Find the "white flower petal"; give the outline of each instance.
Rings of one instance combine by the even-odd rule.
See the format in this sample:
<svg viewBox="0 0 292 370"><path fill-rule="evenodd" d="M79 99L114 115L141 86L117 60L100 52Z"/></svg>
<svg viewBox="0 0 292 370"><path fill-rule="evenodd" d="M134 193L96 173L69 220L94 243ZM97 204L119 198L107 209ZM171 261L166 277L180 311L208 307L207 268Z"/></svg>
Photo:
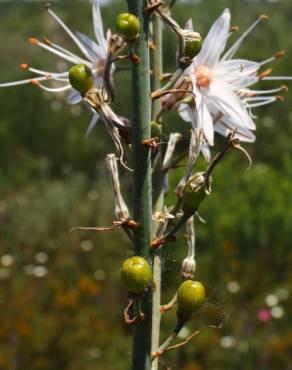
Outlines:
<svg viewBox="0 0 292 370"><path fill-rule="evenodd" d="M90 38L84 34L80 32L76 31L75 33L78 38L82 43L86 49L90 57L90 61L96 64L97 63L99 59L104 59L106 58L106 54L104 53L104 49L100 46L99 46Z"/></svg>
<svg viewBox="0 0 292 370"><path fill-rule="evenodd" d="M191 122L192 120L192 110L188 104L180 104L178 108L178 112L182 119L187 122Z"/></svg>
<svg viewBox="0 0 292 370"><path fill-rule="evenodd" d="M210 145L214 145L214 130L212 117L208 108L208 106L202 94L197 94L196 99L196 106L195 110L197 117L197 127L199 128L203 128L203 131L206 139Z"/></svg>
<svg viewBox="0 0 292 370"><path fill-rule="evenodd" d="M203 42L202 48L200 52L195 59L196 65L205 65L211 68L218 62L221 55L225 48L225 46L229 36L230 24L230 13L228 9L225 9L221 16L217 20L213 25L210 30L207 36Z"/></svg>
<svg viewBox="0 0 292 370"><path fill-rule="evenodd" d="M191 18L185 23L185 29L191 31L193 31L193 22Z"/></svg>
<svg viewBox="0 0 292 370"><path fill-rule="evenodd" d="M106 33L106 39L107 43L108 43L112 36L113 35L111 29L108 29Z"/></svg>
<svg viewBox="0 0 292 370"><path fill-rule="evenodd" d="M94 74L94 85L99 88L103 84L103 80L102 77L101 77L97 75L96 76L96 71L92 74Z"/></svg>
<svg viewBox="0 0 292 370"><path fill-rule="evenodd" d="M210 147L208 144L209 143L204 143L201 147L201 151L205 160L208 162L210 162L211 158L211 154Z"/></svg>
<svg viewBox="0 0 292 370"><path fill-rule="evenodd" d="M256 74L260 66L260 64L254 61L247 60L243 59L233 59L228 61L220 62L214 70L214 74L215 73L219 75L222 75L230 73L240 73L243 75L247 75Z"/></svg>
<svg viewBox="0 0 292 370"><path fill-rule="evenodd" d="M235 135L235 139L236 138L243 142L254 142L256 138L256 137L251 131L242 129L243 128L237 128ZM235 128L235 126L229 123L222 121L218 122L214 125L214 127L215 131L221 135L225 137Z"/></svg>
<svg viewBox="0 0 292 370"><path fill-rule="evenodd" d="M260 66L259 63L247 60L241 59L234 60L229 60L222 63L220 62L214 70L213 73L214 79L222 80L227 83L230 84L233 90L247 87L257 82L259 78L258 79L257 73Z"/></svg>
<svg viewBox="0 0 292 370"><path fill-rule="evenodd" d="M79 92L72 88L72 89L69 94L67 100L68 103L71 104L75 104L79 103L82 99L81 94Z"/></svg>
<svg viewBox="0 0 292 370"><path fill-rule="evenodd" d="M85 134L85 136L86 138L95 126L97 122L100 117L96 112L94 112L91 120Z"/></svg>
<svg viewBox="0 0 292 370"><path fill-rule="evenodd" d="M233 123L236 127L240 127L253 130L256 128L254 123L250 117L247 111L239 97L237 96L227 84L221 81L212 81L210 88L206 91L206 95L208 99L222 114L228 116Z"/></svg>
<svg viewBox="0 0 292 370"><path fill-rule="evenodd" d="M93 0L93 4L92 9L93 19L94 29L95 35L99 45L102 47L106 55L107 51L107 43L104 37L103 26L103 24L98 0Z"/></svg>

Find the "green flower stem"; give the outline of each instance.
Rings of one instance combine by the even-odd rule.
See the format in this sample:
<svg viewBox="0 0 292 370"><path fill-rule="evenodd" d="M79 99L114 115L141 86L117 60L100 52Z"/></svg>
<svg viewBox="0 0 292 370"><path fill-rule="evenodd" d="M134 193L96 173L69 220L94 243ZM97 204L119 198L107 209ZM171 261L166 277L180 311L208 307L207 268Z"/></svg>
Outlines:
<svg viewBox="0 0 292 370"><path fill-rule="evenodd" d="M182 320L178 320L176 326L174 330L161 346L154 352L152 352L152 355L156 354L157 358L164 352L165 352L173 340L176 338L180 331L183 327L185 325L186 321Z"/></svg>
<svg viewBox="0 0 292 370"><path fill-rule="evenodd" d="M184 226L187 221L192 215L193 214L184 213L183 214L177 223L173 227L164 237L166 240L171 238L171 237L175 236L176 233Z"/></svg>
<svg viewBox="0 0 292 370"><path fill-rule="evenodd" d="M153 290L152 313L152 343L151 352L155 351L159 346L161 313L160 314L161 296L161 252L159 248L158 250L154 251L153 260L153 281L154 285ZM152 71L153 69L152 90L158 90L161 86L160 78L163 72L162 47L162 23L159 17L154 13L153 20L153 37L154 45ZM154 204L153 208L153 212L160 212L163 210L164 202L164 197L163 184L164 176L162 168L162 147L160 147L154 173L153 174L153 200ZM158 99L153 101L152 106L152 119L155 119L161 108L161 104ZM158 370L158 358L153 360L151 370ZM153 222L153 235L155 235L158 227L158 222Z"/></svg>
<svg viewBox="0 0 292 370"><path fill-rule="evenodd" d="M171 78L164 86L159 88L158 90L161 92L167 91L168 90L174 87L175 84L180 77L182 75L183 71L182 69L178 69ZM154 90L155 91L156 91L156 89Z"/></svg>
<svg viewBox="0 0 292 370"><path fill-rule="evenodd" d="M160 78L163 72L163 62L162 57L163 53L162 48L162 23L160 17L154 13L153 18L153 39L155 48L153 52L152 67L153 72L152 83L152 91L159 90L161 86ZM164 174L162 168L162 147L160 146L157 156L156 160L156 164L154 168L153 179L153 212L161 212L163 208L164 204L164 195L163 188ZM152 102L152 118L153 121L158 114L161 108L161 104L159 99L157 99ZM153 234L155 235L158 226L156 221L153 224Z"/></svg>
<svg viewBox="0 0 292 370"><path fill-rule="evenodd" d="M141 28L139 38L133 47L135 52L141 60L137 63L132 65L132 99L131 104L133 108L133 167L134 171L133 178L133 190L134 194L133 205L133 219L140 224L134 231L134 248L136 254L149 258L148 252L152 234L152 203L151 164L151 154L150 149L145 147L142 143L145 140L150 139L151 135L150 128L151 112L150 89L150 71L149 60L148 33L149 15L143 11L147 4L147 0L128 0L128 7L130 12L137 16L140 22ZM151 367L151 356L150 358L151 344L152 311L151 309L152 293L150 289L143 297L141 304L142 313L145 313L145 320L134 325L132 359L132 370L149 370Z"/></svg>
<svg viewBox="0 0 292 370"><path fill-rule="evenodd" d="M160 331L160 327L161 315L160 311L161 297L161 256L160 250L155 252L153 260L153 281L155 285L153 291L152 315L152 343L151 352L155 351L159 347ZM158 370L158 357L152 361L151 370Z"/></svg>
<svg viewBox="0 0 292 370"><path fill-rule="evenodd" d="M153 58L153 69L152 90L154 91L160 89L161 85L161 81L160 79L163 72L162 48L162 23L158 15L154 14L153 19L153 39L154 43ZM152 120L157 115L160 110L161 106L160 102L157 98L157 100L153 101L152 110Z"/></svg>

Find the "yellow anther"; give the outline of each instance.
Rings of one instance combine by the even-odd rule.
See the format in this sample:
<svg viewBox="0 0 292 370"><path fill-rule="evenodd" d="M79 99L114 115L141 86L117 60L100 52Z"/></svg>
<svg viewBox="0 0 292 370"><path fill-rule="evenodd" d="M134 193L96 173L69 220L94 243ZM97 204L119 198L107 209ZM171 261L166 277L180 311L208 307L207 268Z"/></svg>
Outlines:
<svg viewBox="0 0 292 370"><path fill-rule="evenodd" d="M30 83L34 86L39 86L39 82L37 80L33 79L29 81L31 82Z"/></svg>
<svg viewBox="0 0 292 370"><path fill-rule="evenodd" d="M33 45L37 45L39 42L39 40L38 39L33 37L29 37L29 39L28 39L31 44Z"/></svg>
<svg viewBox="0 0 292 370"><path fill-rule="evenodd" d="M269 18L270 17L264 14L263 14L258 17L262 20L268 20Z"/></svg>
<svg viewBox="0 0 292 370"><path fill-rule="evenodd" d="M268 68L268 69L259 74L259 79L262 79L270 75L272 72L273 71L272 68Z"/></svg>
<svg viewBox="0 0 292 370"><path fill-rule="evenodd" d="M275 53L274 57L277 59L281 58L285 56L285 51L279 51Z"/></svg>
<svg viewBox="0 0 292 370"><path fill-rule="evenodd" d="M20 68L24 70L27 70L29 67L30 66L26 63L22 63L21 65L20 63Z"/></svg>
<svg viewBox="0 0 292 370"><path fill-rule="evenodd" d="M235 32L239 31L239 26L235 25L230 28L230 32Z"/></svg>

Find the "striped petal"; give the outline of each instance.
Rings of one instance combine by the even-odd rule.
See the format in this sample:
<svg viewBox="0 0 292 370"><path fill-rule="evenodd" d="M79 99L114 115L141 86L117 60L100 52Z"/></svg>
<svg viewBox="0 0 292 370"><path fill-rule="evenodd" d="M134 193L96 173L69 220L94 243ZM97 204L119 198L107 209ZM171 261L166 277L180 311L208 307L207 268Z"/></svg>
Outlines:
<svg viewBox="0 0 292 370"><path fill-rule="evenodd" d="M96 112L94 112L91 120L85 134L85 136L86 138L95 126L97 122L100 117Z"/></svg>
<svg viewBox="0 0 292 370"><path fill-rule="evenodd" d="M197 126L199 128L203 128L204 135L210 146L214 144L214 133L213 120L210 111L209 111L207 102L203 94L197 94L196 99L195 115L196 119L196 127L194 127L194 130Z"/></svg>
<svg viewBox="0 0 292 370"><path fill-rule="evenodd" d="M86 49L90 58L89 58L91 62L96 64L99 59L105 59L106 55L102 47L97 45L93 40L84 34L76 30L75 34Z"/></svg>
<svg viewBox="0 0 292 370"><path fill-rule="evenodd" d="M235 136L233 136L243 142L254 142L256 138L256 137L251 131L236 127L230 122L222 120L213 125L216 132L225 137L233 130L236 128Z"/></svg>
<svg viewBox="0 0 292 370"><path fill-rule="evenodd" d="M240 99L232 90L229 85L221 81L213 81L210 86L210 87L205 93L209 102L215 106L223 115L229 117L236 127L242 127L242 128L254 130L256 127L244 105Z"/></svg>
<svg viewBox="0 0 292 370"><path fill-rule="evenodd" d="M99 45L101 46L105 53L106 55L107 51L107 43L104 37L103 26L103 24L98 0L93 0L93 4L92 9L93 19L94 29L95 35Z"/></svg>
<svg viewBox="0 0 292 370"><path fill-rule="evenodd" d="M72 104L76 104L79 103L82 99L81 94L79 92L72 88L72 89L69 94L67 100L68 103L74 105Z"/></svg>
<svg viewBox="0 0 292 370"><path fill-rule="evenodd" d="M212 69L218 61L225 48L229 36L230 24L230 13L228 9L225 9L221 16L217 20L213 25L203 43L201 51L195 59L196 65L204 65Z"/></svg>

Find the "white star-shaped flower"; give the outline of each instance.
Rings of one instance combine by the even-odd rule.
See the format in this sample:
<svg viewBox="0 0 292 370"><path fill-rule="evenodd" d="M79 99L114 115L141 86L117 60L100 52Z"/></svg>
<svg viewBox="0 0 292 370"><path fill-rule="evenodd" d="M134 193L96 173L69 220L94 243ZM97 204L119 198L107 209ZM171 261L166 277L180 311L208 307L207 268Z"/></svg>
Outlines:
<svg viewBox="0 0 292 370"><path fill-rule="evenodd" d="M153 214L152 219L158 222L163 224L169 219L173 219L176 217L172 214L171 213L172 207L168 208L165 205L162 212L160 212L158 211Z"/></svg>
<svg viewBox="0 0 292 370"><path fill-rule="evenodd" d="M203 43L201 50L174 86L178 89L187 85L191 86L195 104L189 104L179 101L178 111L183 119L192 123L193 128L203 128L206 143L201 149L207 160L210 156L209 146L214 145L214 131L226 137L229 131L237 127L236 135L241 141L252 142L256 139L252 132L256 127L249 109L271 103L282 97L272 95L286 88L283 86L277 89L253 91L249 87L260 80L270 80L291 79L291 77L281 76L269 77L270 70L262 73L258 73L262 66L282 56L283 52L276 53L273 57L261 62L257 62L244 59L232 59L242 42L250 32L261 20L266 19L266 16L262 16L224 53L228 39L232 33L230 29L230 11L226 8L213 25ZM166 108L170 97L164 99L163 103ZM188 27L192 27L190 22L187 22Z"/></svg>
<svg viewBox="0 0 292 370"><path fill-rule="evenodd" d="M48 6L47 9L49 13L65 31L78 47L82 54L82 56L77 55L66 49L50 41L45 38L41 41L36 38L29 38L31 44L37 45L56 55L66 61L72 64L77 64L81 63L85 64L92 70L94 77L96 86L100 86L102 82L103 73L106 61L108 49L108 40L111 36L111 32L107 30L107 39L104 37L103 24L98 0L94 0L92 8L94 30L97 43L87 36L77 31L74 34L54 12ZM68 71L60 73L46 71L31 67L27 63L22 63L21 68L30 71L36 75L31 78L13 82L1 83L0 87L7 87L25 84L33 84L47 91L55 93L69 91L68 99L68 103L73 104L79 103L82 99L81 94L72 88L69 82ZM93 128L99 118L98 114L93 112L93 116L87 131L88 132ZM44 81L55 81L62 84L62 86L56 87L51 87L43 84Z"/></svg>

